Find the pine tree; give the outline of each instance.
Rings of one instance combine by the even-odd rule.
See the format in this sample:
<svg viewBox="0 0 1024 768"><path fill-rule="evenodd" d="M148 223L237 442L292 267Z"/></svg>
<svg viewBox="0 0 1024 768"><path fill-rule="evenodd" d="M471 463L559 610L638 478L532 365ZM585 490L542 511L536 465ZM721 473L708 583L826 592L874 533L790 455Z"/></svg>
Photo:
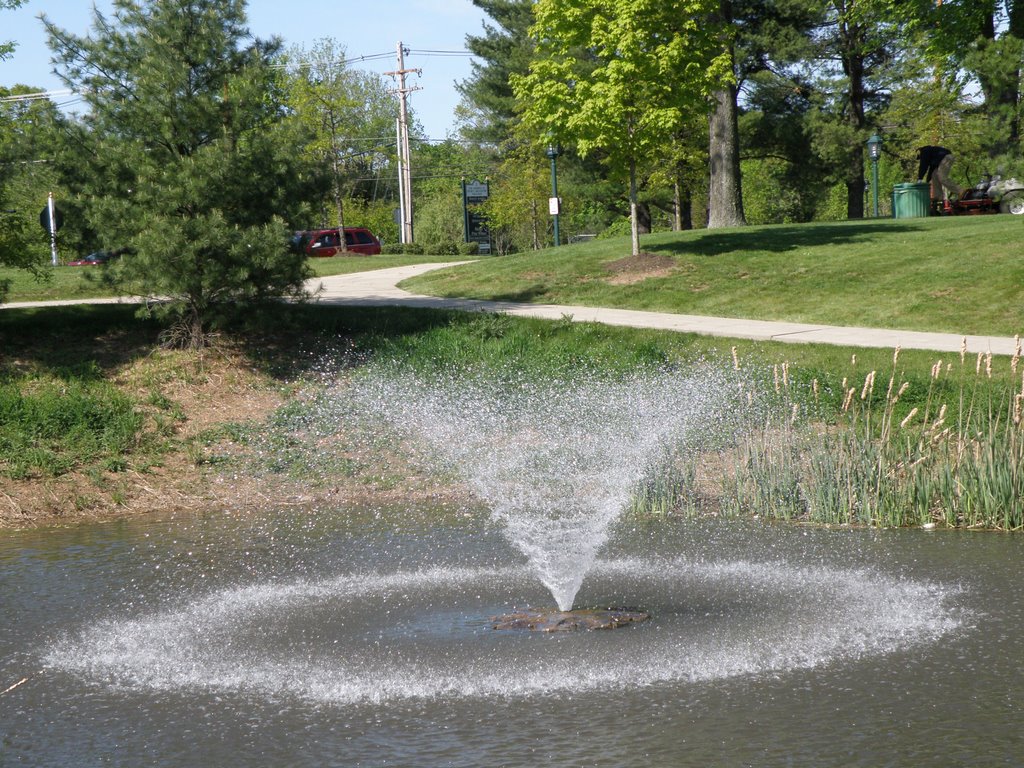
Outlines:
<svg viewBox="0 0 1024 768"><path fill-rule="evenodd" d="M90 110L75 132L83 149L77 192L87 201L86 215L109 247L130 248L117 273L124 290L163 299L152 306L171 320L168 342L189 346L204 345L210 330L229 317L251 312L262 301L300 293L306 267L286 250L286 231L282 218L295 196L288 194L298 178L294 148L289 146L278 72L271 65L280 43L255 40L247 33L243 0L115 0L112 18L95 11L91 36L75 37L43 17L62 79L84 99Z"/></svg>
<svg viewBox="0 0 1024 768"><path fill-rule="evenodd" d="M528 32L533 22L533 0L473 0L473 4L488 14L495 24L485 24L482 36L466 35L466 46L476 57L472 64L472 76L456 86L464 98L464 111L474 112L476 119L462 131L471 139L499 145L511 137L516 120L515 99L510 82L512 75L526 75L534 46Z"/></svg>

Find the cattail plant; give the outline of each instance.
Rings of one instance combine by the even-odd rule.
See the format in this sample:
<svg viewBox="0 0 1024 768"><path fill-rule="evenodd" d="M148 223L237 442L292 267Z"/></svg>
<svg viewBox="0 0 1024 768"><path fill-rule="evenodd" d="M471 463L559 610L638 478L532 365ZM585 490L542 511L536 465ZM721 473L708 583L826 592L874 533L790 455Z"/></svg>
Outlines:
<svg viewBox="0 0 1024 768"><path fill-rule="evenodd" d="M1009 385L998 381L1002 364L989 353L977 354L971 371L965 339L961 347L959 368L940 358L933 364L923 398L899 368L900 349L896 349L884 396L876 390L878 371L871 370L858 384L844 377L837 421L833 426L808 417L812 410L791 402L777 420L750 434L740 449L743 458L729 497L735 510L784 519L797 519L829 524L896 526L929 524L1008 530L1024 529L1024 372L1018 380L1020 344L1006 365ZM904 413L901 403L909 391L918 403ZM776 366L775 386L784 393L787 375L779 376ZM946 402L952 388L953 402Z"/></svg>

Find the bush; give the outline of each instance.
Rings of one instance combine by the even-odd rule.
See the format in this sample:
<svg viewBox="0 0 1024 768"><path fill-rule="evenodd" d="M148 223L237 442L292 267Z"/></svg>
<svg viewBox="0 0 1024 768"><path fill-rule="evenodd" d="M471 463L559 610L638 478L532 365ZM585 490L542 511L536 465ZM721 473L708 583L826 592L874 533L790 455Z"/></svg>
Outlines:
<svg viewBox="0 0 1024 768"><path fill-rule="evenodd" d="M458 244L458 255L468 256L479 255L479 243L475 242L463 242Z"/></svg>
<svg viewBox="0 0 1024 768"><path fill-rule="evenodd" d="M458 254L458 244L453 241L445 241L428 245L428 249L433 255L454 256Z"/></svg>
<svg viewBox="0 0 1024 768"><path fill-rule="evenodd" d="M381 255L423 255L425 251L424 247L417 243L407 243L386 243L381 245Z"/></svg>

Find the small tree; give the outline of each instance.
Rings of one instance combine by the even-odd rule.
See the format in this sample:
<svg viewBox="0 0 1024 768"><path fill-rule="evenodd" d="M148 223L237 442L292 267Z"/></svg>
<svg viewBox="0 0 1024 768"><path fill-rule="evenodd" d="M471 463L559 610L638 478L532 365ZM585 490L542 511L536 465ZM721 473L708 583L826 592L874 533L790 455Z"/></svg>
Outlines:
<svg viewBox="0 0 1024 768"><path fill-rule="evenodd" d="M11 192L8 185L14 175L15 161L18 150L16 133L18 123L13 110L5 105L0 111L0 265L33 269L36 265L29 246L31 226L24 213L13 208L11 201ZM6 59L16 47L13 41L0 40L0 61ZM0 10L16 8L22 4L22 0L0 0ZM0 281L0 298L6 291L6 284ZM7 89L0 89L0 96L13 95Z"/></svg>
<svg viewBox="0 0 1024 768"><path fill-rule="evenodd" d="M491 188L491 196L484 206L492 232L499 235L499 252L511 250L536 250L551 244L547 231L549 225L548 200L551 193L550 179L545 165L528 146L519 146L506 154L497 172L495 182Z"/></svg>
<svg viewBox="0 0 1024 768"><path fill-rule="evenodd" d="M89 114L74 130L83 151L79 159L86 171L77 180L79 194L89 202L86 213L108 247L132 246L135 254L124 260L119 275L122 288L136 294L166 298L153 309L171 318L169 341L188 346L204 345L209 330L230 316L251 311L259 303L282 295L300 295L307 267L288 252L283 215L287 213L298 174L293 143L285 133L279 74L270 66L280 44L252 39L246 28L243 0L115 0L112 19L94 10L93 36L75 37L43 17L61 77L89 105Z"/></svg>
<svg viewBox="0 0 1024 768"><path fill-rule="evenodd" d="M731 65L709 20L718 3L713 0L577 0L568 4L562 0L540 0L534 5L536 22L532 30L537 49L528 76L513 78L513 86L522 108L523 121L544 139L574 144L581 157L601 152L613 173L628 179L633 255L639 254L639 230L637 212L638 169L645 161L663 154L689 112L707 113L710 93L731 77Z"/></svg>

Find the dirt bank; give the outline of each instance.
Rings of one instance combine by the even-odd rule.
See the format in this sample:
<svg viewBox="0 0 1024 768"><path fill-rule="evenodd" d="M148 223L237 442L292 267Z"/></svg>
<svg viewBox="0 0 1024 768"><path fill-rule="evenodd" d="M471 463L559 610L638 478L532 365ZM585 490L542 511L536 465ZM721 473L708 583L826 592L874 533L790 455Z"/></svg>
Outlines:
<svg viewBox="0 0 1024 768"><path fill-rule="evenodd" d="M374 457L359 457L363 472L294 477L287 474L253 470L245 455L248 448L230 437L242 424L252 433L297 392L298 384L286 376L272 375L258 368L240 351L226 346L200 354L151 349L145 354L112 354L103 365L105 377L133 399L145 418L139 446L115 472L97 465L81 467L62 475L14 479L0 475L0 529L100 520L157 512L308 506L314 508L354 501L384 503L409 496L454 497L462 490L439 485L408 467L396 468L392 461L387 468L388 483L372 483Z"/></svg>

